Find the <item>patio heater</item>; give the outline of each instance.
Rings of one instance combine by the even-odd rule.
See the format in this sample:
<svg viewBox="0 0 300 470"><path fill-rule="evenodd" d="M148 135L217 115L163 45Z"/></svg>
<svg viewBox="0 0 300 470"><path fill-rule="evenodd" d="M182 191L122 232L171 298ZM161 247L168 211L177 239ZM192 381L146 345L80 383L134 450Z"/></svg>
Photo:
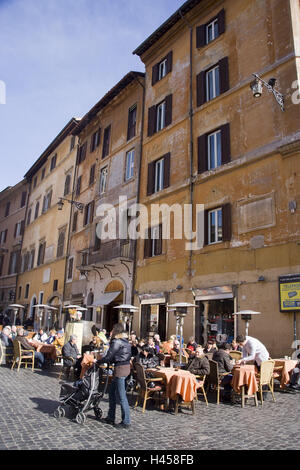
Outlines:
<svg viewBox="0 0 300 470"><path fill-rule="evenodd" d="M50 306L46 304L37 304L32 307L34 308L38 308L38 314L37 314L39 321L39 329L41 329L42 325L43 312L45 312L48 310L57 310L57 308ZM49 320L49 315L48 318Z"/></svg>
<svg viewBox="0 0 300 470"><path fill-rule="evenodd" d="M241 315L242 321L243 319L246 323L245 328L245 335L248 336L249 324L252 318L252 315L257 315L262 313L250 310L244 310L242 311L241 311L233 313L233 315Z"/></svg>
<svg viewBox="0 0 300 470"><path fill-rule="evenodd" d="M112 308L115 308L120 310L121 321L123 324L124 331L126 331L126 325L128 319L129 321L129 335L130 335L133 318L134 313L138 311L140 309L139 308L129 304L123 304Z"/></svg>
<svg viewBox="0 0 300 470"><path fill-rule="evenodd" d="M16 304L12 304L8 306L9 308L13 309L14 315L13 325L15 325L16 317L18 313L19 309L24 309L26 308L22 305Z"/></svg>
<svg viewBox="0 0 300 470"><path fill-rule="evenodd" d="M176 318L176 330L177 332L179 328L180 334L180 340L179 359L181 365L182 357L182 351L183 331L184 319L188 313L186 308L191 307L195 308L199 307L195 304L188 303L184 302L181 303L177 303L168 306L172 308L167 311L174 311L174 314Z"/></svg>

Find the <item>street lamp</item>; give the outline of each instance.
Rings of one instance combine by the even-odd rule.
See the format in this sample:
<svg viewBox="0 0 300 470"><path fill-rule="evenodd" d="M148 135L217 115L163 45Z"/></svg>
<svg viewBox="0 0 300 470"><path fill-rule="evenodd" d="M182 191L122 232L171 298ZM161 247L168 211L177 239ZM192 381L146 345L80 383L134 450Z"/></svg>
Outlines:
<svg viewBox="0 0 300 470"><path fill-rule="evenodd" d="M70 204L74 204L75 207L81 212L82 212L84 208L84 204L78 201L70 200L63 197L60 197L58 203L58 210L62 210L64 203L63 201L66 201L70 203Z"/></svg>
<svg viewBox="0 0 300 470"><path fill-rule="evenodd" d="M195 304L188 303L184 302L181 303L178 303L167 306L172 308L167 310L170 311L174 311L174 314L176 318L176 330L177 332L179 328L180 334L180 342L179 357L179 361L181 365L182 355L182 347L183 333L183 329L184 319L188 312L187 313L187 308L190 307L196 308L199 307Z"/></svg>
<svg viewBox="0 0 300 470"><path fill-rule="evenodd" d="M232 314L235 315L241 315L242 320L246 321L245 332L246 336L248 336L249 325L249 321L252 319L252 315L256 315L262 313L250 310L244 310Z"/></svg>
<svg viewBox="0 0 300 470"><path fill-rule="evenodd" d="M255 74L251 74L255 77L255 80L250 83L250 87L252 91L255 98L259 98L262 96L263 86L265 86L269 92L273 94L277 102L280 106L282 111L284 111L284 96L279 91L274 88L275 86L276 80L275 78L271 78L268 82L268 83L263 80L258 74L254 73Z"/></svg>
<svg viewBox="0 0 300 470"><path fill-rule="evenodd" d="M133 318L134 313L139 310L139 308L129 304L123 304L112 308L120 309L121 318L121 322L122 320L124 330L126 331L126 323L128 319L129 321L129 335L130 335Z"/></svg>

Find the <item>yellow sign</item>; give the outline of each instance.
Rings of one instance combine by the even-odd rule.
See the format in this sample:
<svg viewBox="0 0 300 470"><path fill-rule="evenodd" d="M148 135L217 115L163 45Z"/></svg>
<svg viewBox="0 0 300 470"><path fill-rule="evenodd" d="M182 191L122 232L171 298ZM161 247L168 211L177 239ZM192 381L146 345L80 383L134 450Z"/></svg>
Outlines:
<svg viewBox="0 0 300 470"><path fill-rule="evenodd" d="M292 311L290 312L300 311L300 275L288 275L279 277L279 285L280 307L280 311L285 312Z"/></svg>

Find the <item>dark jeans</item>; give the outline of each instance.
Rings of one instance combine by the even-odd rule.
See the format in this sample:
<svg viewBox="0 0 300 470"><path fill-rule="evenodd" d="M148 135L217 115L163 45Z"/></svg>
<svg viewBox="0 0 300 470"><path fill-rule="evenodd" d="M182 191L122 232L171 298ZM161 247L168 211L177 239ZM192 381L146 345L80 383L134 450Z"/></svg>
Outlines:
<svg viewBox="0 0 300 470"><path fill-rule="evenodd" d="M130 425L130 411L126 393L125 386L125 381L126 377L114 377L110 385L109 390L109 404L108 419L114 422L115 418L117 399L117 394L120 400L122 421L125 424Z"/></svg>
<svg viewBox="0 0 300 470"><path fill-rule="evenodd" d="M232 378L233 377L232 374L229 374L223 377L221 384L223 385L224 389L224 395L229 396L230 396L232 388L231 384Z"/></svg>

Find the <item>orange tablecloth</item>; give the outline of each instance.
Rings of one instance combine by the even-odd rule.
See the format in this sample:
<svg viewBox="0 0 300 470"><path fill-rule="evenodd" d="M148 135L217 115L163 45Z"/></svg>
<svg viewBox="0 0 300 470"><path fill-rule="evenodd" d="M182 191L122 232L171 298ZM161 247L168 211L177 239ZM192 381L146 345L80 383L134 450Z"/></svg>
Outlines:
<svg viewBox="0 0 300 470"><path fill-rule="evenodd" d="M258 387L255 375L255 365L239 365L234 367L232 372L233 376L231 383L233 388L236 393L241 393L241 387L245 385L249 388L247 393L250 397L253 394L258 391Z"/></svg>
<svg viewBox="0 0 300 470"><path fill-rule="evenodd" d="M280 380L280 388L284 388L290 381L290 374L295 367L298 361L296 360L275 359L275 367L282 367L282 369L280 370L274 371L274 378Z"/></svg>
<svg viewBox="0 0 300 470"><path fill-rule="evenodd" d="M50 358L54 360L56 359L57 355L55 346L51 344L46 344L38 342L40 341L31 340L30 342L38 352L42 352L44 354L49 355Z"/></svg>
<svg viewBox="0 0 300 470"><path fill-rule="evenodd" d="M176 371L175 369L171 368L162 368L158 369L148 369L157 377L162 377L166 385L166 396L171 399L175 400L178 393L182 397L183 401L190 402L196 397L197 383L195 376L188 371L180 370Z"/></svg>

